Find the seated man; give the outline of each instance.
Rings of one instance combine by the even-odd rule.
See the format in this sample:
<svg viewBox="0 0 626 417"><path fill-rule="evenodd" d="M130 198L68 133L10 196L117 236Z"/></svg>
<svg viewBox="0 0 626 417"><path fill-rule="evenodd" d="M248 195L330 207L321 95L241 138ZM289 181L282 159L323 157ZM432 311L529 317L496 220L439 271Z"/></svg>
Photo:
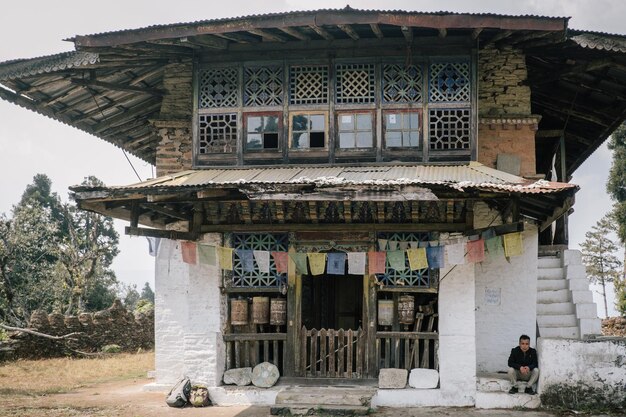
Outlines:
<svg viewBox="0 0 626 417"><path fill-rule="evenodd" d="M519 339L519 346L512 349L508 361L509 370L508 375L512 385L509 394L518 393L517 382L519 380L527 381L525 390L524 392L532 395L536 394L532 387L534 383L538 380L539 374L537 354L536 350L530 347L530 337L526 335L521 335Z"/></svg>

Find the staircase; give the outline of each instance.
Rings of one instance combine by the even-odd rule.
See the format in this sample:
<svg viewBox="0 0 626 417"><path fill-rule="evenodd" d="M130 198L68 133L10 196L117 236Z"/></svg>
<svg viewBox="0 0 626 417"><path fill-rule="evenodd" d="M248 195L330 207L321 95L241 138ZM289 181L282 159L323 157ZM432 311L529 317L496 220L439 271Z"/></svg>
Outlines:
<svg viewBox="0 0 626 417"><path fill-rule="evenodd" d="M597 316L597 307L593 300L582 259L580 251L574 250L564 250L552 256L540 256L538 261L537 304L537 322L539 330L538 336L549 338L566 338L581 339L588 335L601 334L601 321Z"/></svg>
<svg viewBox="0 0 626 417"><path fill-rule="evenodd" d="M371 399L377 390L374 386L347 386L343 385L329 386L308 386L304 385L287 387L278 393L275 404L271 409L271 415L311 415L315 413L322 413L322 415L366 415L370 413Z"/></svg>

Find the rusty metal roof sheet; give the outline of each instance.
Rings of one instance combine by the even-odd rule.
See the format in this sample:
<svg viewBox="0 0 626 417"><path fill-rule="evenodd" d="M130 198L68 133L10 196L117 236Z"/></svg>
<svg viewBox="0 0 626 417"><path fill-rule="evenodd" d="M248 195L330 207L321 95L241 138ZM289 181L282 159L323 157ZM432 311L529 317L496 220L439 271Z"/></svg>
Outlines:
<svg viewBox="0 0 626 417"><path fill-rule="evenodd" d="M578 187L571 184L526 179L493 169L476 162L460 165L437 165L352 167L346 166L326 167L251 168L190 170L126 186L105 187L109 190L132 192L184 187L195 188L211 188L220 187L229 188L251 184L285 185L290 184L313 185L317 187L329 187L347 185L380 186L405 185L443 185L462 191L473 188L506 192L527 193L552 193ZM77 186L71 188L77 192L91 190L95 188Z"/></svg>
<svg viewBox="0 0 626 417"><path fill-rule="evenodd" d="M571 37L571 40L580 46L584 48L603 50L611 52L615 52L626 53L626 37L622 35L594 32L579 32L581 33Z"/></svg>
<svg viewBox="0 0 626 417"><path fill-rule="evenodd" d="M97 63L99 60L99 53L76 51L72 51L51 55L28 59L23 59L0 62L0 81L5 81L10 79L19 78L69 69Z"/></svg>

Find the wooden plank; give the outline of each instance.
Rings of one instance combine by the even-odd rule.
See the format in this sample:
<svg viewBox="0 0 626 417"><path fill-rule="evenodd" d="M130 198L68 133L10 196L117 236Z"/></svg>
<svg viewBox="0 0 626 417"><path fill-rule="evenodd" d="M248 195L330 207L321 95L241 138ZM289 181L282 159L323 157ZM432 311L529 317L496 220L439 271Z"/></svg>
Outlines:
<svg viewBox="0 0 626 417"><path fill-rule="evenodd" d="M247 340L246 339L243 343L244 349L243 348L244 358L244 365L245 367L249 367L251 366L250 361L250 342Z"/></svg>
<svg viewBox="0 0 626 417"><path fill-rule="evenodd" d="M311 345L310 360L310 376L317 376L317 345L318 333L316 329L311 329L310 334Z"/></svg>
<svg viewBox="0 0 626 417"><path fill-rule="evenodd" d="M287 41L287 39L277 34L271 33L265 30L259 29L248 29L247 31L252 34L258 36L262 37L263 40L266 41L278 42L283 43Z"/></svg>
<svg viewBox="0 0 626 417"><path fill-rule="evenodd" d="M297 319L297 309L299 309L299 303L297 299L296 288L296 282L297 278L295 270L295 265L290 256L288 259L288 276L287 299L287 341L286 345L290 348L285 348L285 367L284 372L285 376L295 376L296 371L300 365L300 373L304 370L301 363L301 357L299 356L300 348L300 340L298 339L300 331L300 324ZM291 241L288 249L290 254L294 254L296 251ZM302 354L306 356L306 345L303 346ZM299 375L303 377L306 375L302 373ZM302 331L306 330L303 326ZM304 339L302 343L307 342Z"/></svg>
<svg viewBox="0 0 626 417"><path fill-rule="evenodd" d="M295 38L304 41L309 41L310 37L304 34L294 27L281 27L277 29L279 29L282 31Z"/></svg>
<svg viewBox="0 0 626 417"><path fill-rule="evenodd" d="M389 338L400 338L405 339L403 338L414 339L438 339L439 335L437 332L406 332L400 331L396 332L390 331L377 331L376 337L380 339Z"/></svg>
<svg viewBox="0 0 626 417"><path fill-rule="evenodd" d="M307 351L307 330L303 325L300 335L300 339L301 345L299 362L298 362L300 369L300 377L306 377L306 373Z"/></svg>
<svg viewBox="0 0 626 417"><path fill-rule="evenodd" d="M370 375L373 377L377 376L378 374L379 369L381 360L381 339L377 338L375 342L376 361L374 369L375 369L374 374Z"/></svg>
<svg viewBox="0 0 626 417"><path fill-rule="evenodd" d="M165 94L165 91L160 89L155 88L141 87L130 85L125 85L105 82L89 79L79 79L73 78L69 81L73 84L85 87L93 86L98 87L104 88L110 90L122 91L146 94L154 96L161 97Z"/></svg>
<svg viewBox="0 0 626 417"><path fill-rule="evenodd" d="M345 343L345 334L343 329L339 329L338 334L338 352L337 377L341 378L345 376L344 367Z"/></svg>
<svg viewBox="0 0 626 417"><path fill-rule="evenodd" d="M376 36L379 39L383 39L384 37L384 35L381 30L378 24L373 23L369 25L372 31Z"/></svg>
<svg viewBox="0 0 626 417"><path fill-rule="evenodd" d="M260 363L260 351L261 343L258 341L253 341L249 342L251 346L251 362L252 366L255 366Z"/></svg>
<svg viewBox="0 0 626 417"><path fill-rule="evenodd" d="M429 369L429 364L430 360L429 355L430 357L430 340L425 340L424 343L424 348L421 362L420 367L423 368Z"/></svg>
<svg viewBox="0 0 626 417"><path fill-rule="evenodd" d="M346 360L347 375L348 379L353 377L353 348L355 339L354 338L354 333L352 329L347 330L347 362Z"/></svg>
<svg viewBox="0 0 626 417"><path fill-rule="evenodd" d="M385 364L385 368L389 368L391 363L390 361L391 353L391 340L390 338L386 338L384 339L385 347L385 358L384 362Z"/></svg>
<svg viewBox="0 0 626 417"><path fill-rule="evenodd" d="M338 24L340 25L336 25L353 40L359 40L360 38L359 36L352 27L348 24Z"/></svg>
<svg viewBox="0 0 626 417"><path fill-rule="evenodd" d="M328 369L328 373L329 377L336 377L335 364L336 359L335 344L335 329L328 329L328 348L329 352Z"/></svg>
<svg viewBox="0 0 626 417"><path fill-rule="evenodd" d="M393 355L394 363L394 368L399 369L400 369L400 361L401 357L400 352L400 338L394 338L393 341L394 351Z"/></svg>
<svg viewBox="0 0 626 417"><path fill-rule="evenodd" d="M327 370L326 372L327 367L326 348L327 342L327 331L323 328L320 332L320 339L319 343L320 349L320 373L322 377L327 377Z"/></svg>
<svg viewBox="0 0 626 417"><path fill-rule="evenodd" d="M377 290L379 292L384 292L395 293L393 292L402 293L438 293L438 288L415 287L385 287Z"/></svg>
<svg viewBox="0 0 626 417"><path fill-rule="evenodd" d="M246 341L244 340L253 341L265 341L263 340L274 341L287 340L287 335L284 333L240 333L234 334L224 334L223 337L224 341Z"/></svg>
<svg viewBox="0 0 626 417"><path fill-rule="evenodd" d="M233 342L227 342L225 343L226 347L226 370L234 368L233 363L232 352L233 346Z"/></svg>
<svg viewBox="0 0 626 417"><path fill-rule="evenodd" d="M235 368L240 368L241 366L241 342L237 341L234 343L235 351Z"/></svg>
<svg viewBox="0 0 626 417"><path fill-rule="evenodd" d="M357 333L356 352L356 378L364 378L364 345L365 347L363 330L360 329Z"/></svg>
<svg viewBox="0 0 626 417"><path fill-rule="evenodd" d="M404 339L404 369L406 369L409 371L411 370L410 357L411 352L410 347L410 339Z"/></svg>
<svg viewBox="0 0 626 417"><path fill-rule="evenodd" d="M264 340L263 343L263 361L266 362L270 362L270 351L269 347L270 345L268 340Z"/></svg>
<svg viewBox="0 0 626 417"><path fill-rule="evenodd" d="M279 342L277 341L273 341L272 348L272 363L280 369L282 374L283 370L279 360L280 358L279 346Z"/></svg>
<svg viewBox="0 0 626 417"><path fill-rule="evenodd" d="M194 241L198 239L199 235L195 233L191 232L181 232L170 230L165 230L151 229L139 227L131 227L127 226L125 229L125 235L137 236L154 237L165 238L173 240L189 240Z"/></svg>
<svg viewBox="0 0 626 417"><path fill-rule="evenodd" d="M434 368L435 370L439 370L439 359L438 355L439 345L439 341L437 338L434 343Z"/></svg>
<svg viewBox="0 0 626 417"><path fill-rule="evenodd" d="M308 26L313 30L321 37L328 41L330 41L334 40L334 37L326 30L323 27L313 24Z"/></svg>

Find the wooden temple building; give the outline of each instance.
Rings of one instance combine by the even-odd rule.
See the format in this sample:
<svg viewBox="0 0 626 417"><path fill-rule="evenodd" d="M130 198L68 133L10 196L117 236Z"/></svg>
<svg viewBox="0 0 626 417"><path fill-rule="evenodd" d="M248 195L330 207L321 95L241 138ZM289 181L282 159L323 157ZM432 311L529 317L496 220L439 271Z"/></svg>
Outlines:
<svg viewBox="0 0 626 417"><path fill-rule="evenodd" d="M225 370L273 362L286 382L317 379L331 385L351 379L375 380L382 368L437 370L440 380L434 389L378 390L378 404L476 405L478 374L506 370L506 360L519 335L580 338L600 331L597 317L567 312L567 323L556 326L543 323L538 269L540 252L555 254L567 246L567 220L578 186L568 183L573 173L626 117L626 37L568 29L568 18L361 10L349 8L282 13L154 26L71 38L76 50L57 55L0 63L0 98L72 126L115 145L156 166L157 178L130 185L71 188L81 208L129 221L126 234L162 238L156 261L156 386L170 386L182 373L217 390ZM515 257L488 252L482 261L413 269L407 257L405 268L393 269L388 260L377 273L314 274L296 267L295 254L370 253L430 247L521 233L521 247ZM232 267L183 261L181 248L185 242L234 250ZM271 259L268 270L246 267L239 250L290 253L286 273ZM253 299L274 304L287 314L270 323L257 317ZM247 401L272 404L278 392L246 394ZM594 304L579 293L566 302ZM409 300L413 306L407 319L402 309Z"/></svg>

